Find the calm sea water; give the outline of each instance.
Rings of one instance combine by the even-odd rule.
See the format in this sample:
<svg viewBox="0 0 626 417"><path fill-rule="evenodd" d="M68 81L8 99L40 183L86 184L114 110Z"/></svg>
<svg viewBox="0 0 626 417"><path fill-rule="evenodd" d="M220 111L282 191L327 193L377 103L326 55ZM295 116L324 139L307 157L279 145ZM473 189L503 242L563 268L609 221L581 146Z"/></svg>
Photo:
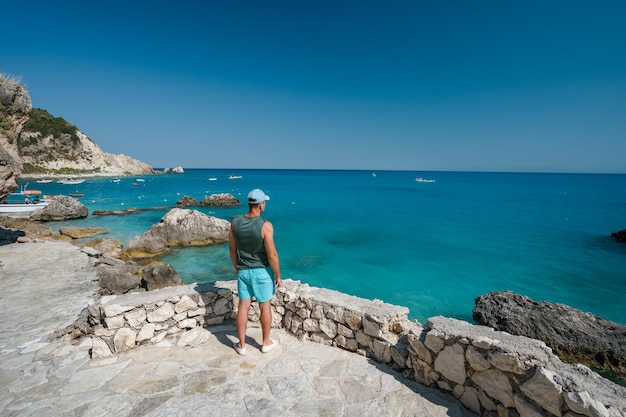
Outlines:
<svg viewBox="0 0 626 417"><path fill-rule="evenodd" d="M442 315L470 321L475 297L490 291L509 290L540 300L563 303L626 325L626 245L615 243L609 233L626 228L626 175L377 171L375 176L365 171L245 170L234 171L189 169L183 174L144 176L145 181L136 183L136 178L123 178L116 184L109 178L88 179L81 185L37 184L31 179L29 188L41 189L46 194L85 193L81 200L89 209L158 208L135 215L94 217L62 223L49 223L55 230L64 225L107 227L110 235L126 243L155 223L185 194L199 199L214 193L229 192L244 202L249 189L262 187L271 197L264 216L273 222L284 277L370 299L376 299L410 308L410 317L424 323L429 316ZM162 259L175 268L186 283L233 279L227 244L208 247L177 249ZM234 208L196 208L205 213L228 220L246 209L242 206ZM417 183L415 176L434 179L435 183ZM228 180L230 173L241 175L241 179Z"/></svg>

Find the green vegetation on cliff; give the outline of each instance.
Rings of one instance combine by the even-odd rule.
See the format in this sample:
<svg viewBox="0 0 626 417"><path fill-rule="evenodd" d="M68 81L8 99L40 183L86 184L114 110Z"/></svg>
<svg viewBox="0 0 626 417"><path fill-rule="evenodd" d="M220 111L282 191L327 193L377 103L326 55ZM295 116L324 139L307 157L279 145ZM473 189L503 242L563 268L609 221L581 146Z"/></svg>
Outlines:
<svg viewBox="0 0 626 417"><path fill-rule="evenodd" d="M68 138L74 145L78 145L81 141L77 135L77 128L69 123L64 119L60 117L55 117L45 110L37 108L33 108L24 127L24 131L36 132L40 133L40 138L44 138L48 136L52 136L55 138ZM37 139L33 137L26 139L27 143L20 143L20 146L27 146L33 144Z"/></svg>

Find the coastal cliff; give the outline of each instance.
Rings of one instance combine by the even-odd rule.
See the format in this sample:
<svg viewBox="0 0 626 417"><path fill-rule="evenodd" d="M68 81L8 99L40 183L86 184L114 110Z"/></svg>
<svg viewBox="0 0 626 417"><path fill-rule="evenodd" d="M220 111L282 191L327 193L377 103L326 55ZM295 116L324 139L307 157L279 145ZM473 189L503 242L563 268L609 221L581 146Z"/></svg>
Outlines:
<svg viewBox="0 0 626 417"><path fill-rule="evenodd" d="M64 175L85 174L119 176L124 175L141 175L155 173L151 166L123 154L112 154L102 151L96 143L76 127L60 117L55 117L45 110L32 107L31 99L25 87L21 85L19 77L10 77L0 74L0 199L17 189L16 178L21 175L48 175L57 174Z"/></svg>

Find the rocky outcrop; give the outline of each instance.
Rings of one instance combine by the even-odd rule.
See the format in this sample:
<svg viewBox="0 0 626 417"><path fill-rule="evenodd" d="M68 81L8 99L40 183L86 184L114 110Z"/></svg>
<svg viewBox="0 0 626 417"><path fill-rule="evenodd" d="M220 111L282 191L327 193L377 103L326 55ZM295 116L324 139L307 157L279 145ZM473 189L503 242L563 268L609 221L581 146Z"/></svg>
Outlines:
<svg viewBox="0 0 626 417"><path fill-rule="evenodd" d="M183 283L179 275L170 264L155 264L147 267L143 270L142 281L142 286L150 291L170 286L182 285Z"/></svg>
<svg viewBox="0 0 626 417"><path fill-rule="evenodd" d="M61 221L88 217L88 209L78 200L69 196L57 195L52 202L42 209L34 211L29 218L36 221Z"/></svg>
<svg viewBox="0 0 626 417"><path fill-rule="evenodd" d="M237 206L241 204L239 200L235 198L232 194L226 193L221 193L219 194L214 194L207 197L203 198L199 204L203 206L226 207Z"/></svg>
<svg viewBox="0 0 626 417"><path fill-rule="evenodd" d="M19 216L0 216L0 227L6 228L8 230L13 228L12 232L7 231L5 236L11 241L11 243L18 241L31 240L42 238L50 238L54 235L53 230L37 221L33 221L27 217Z"/></svg>
<svg viewBox="0 0 626 417"><path fill-rule="evenodd" d="M139 175L152 174L153 170L149 165L122 154L110 154L102 151L96 143L75 127L63 119L52 115L41 109L33 109L27 122L18 139L19 154L25 173L39 172L44 173L66 172L93 173L116 176L125 175Z"/></svg>
<svg viewBox="0 0 626 417"><path fill-rule="evenodd" d="M205 215L197 210L174 208L163 217L160 222L152 226L141 236L134 237L128 244L122 255L124 259L153 257L161 254L174 247L199 246L227 242L230 224L227 220Z"/></svg>
<svg viewBox="0 0 626 417"><path fill-rule="evenodd" d="M611 236L618 242L626 242L626 229L620 231L611 233Z"/></svg>
<svg viewBox="0 0 626 417"><path fill-rule="evenodd" d="M157 207L139 208L129 208L122 210L94 210L91 214L95 216L116 215L121 215L136 214L148 211L160 211L169 209L173 208L170 206L155 206Z"/></svg>
<svg viewBox="0 0 626 417"><path fill-rule="evenodd" d="M194 197L184 195L176 204L177 207L182 207L197 206L198 202Z"/></svg>
<svg viewBox="0 0 626 417"><path fill-rule="evenodd" d="M202 206L213 207L228 207L237 206L241 204L239 200L229 193L220 193L204 197L199 203L194 197L188 196L184 196L176 203L176 207Z"/></svg>
<svg viewBox="0 0 626 417"><path fill-rule="evenodd" d="M119 294L123 294L133 290L138 290L141 286L141 281L133 273L133 268L123 262L113 264L105 262L101 262L97 267L98 280L101 294L104 295Z"/></svg>
<svg viewBox="0 0 626 417"><path fill-rule="evenodd" d="M10 78L0 74L0 200L18 188L15 178L21 174L21 164L18 149L17 140L27 120L32 107L30 97L26 89L20 84L20 78Z"/></svg>
<svg viewBox="0 0 626 417"><path fill-rule="evenodd" d="M527 297L508 291L486 293L476 298L472 316L476 322L511 334L524 336L543 341L563 360L574 363L579 362L591 367L603 369L626 377L626 327L562 304L534 301Z"/></svg>
<svg viewBox="0 0 626 417"><path fill-rule="evenodd" d="M171 169L169 168L165 168L163 171L163 173L167 173L180 174L184 173L184 170L181 165Z"/></svg>
<svg viewBox="0 0 626 417"><path fill-rule="evenodd" d="M94 238L85 243L85 246L90 247L97 251L101 255L106 257L120 259L121 257L121 252L122 244L119 240L111 238Z"/></svg>
<svg viewBox="0 0 626 417"><path fill-rule="evenodd" d="M69 173L67 172L115 176L128 175L142 175L156 173L149 165L123 154L112 154L103 152L97 144L77 128L60 117L56 117L41 109L33 108L28 91L21 85L19 77L7 77L0 74L0 199L17 188L13 178L22 174Z"/></svg>
<svg viewBox="0 0 626 417"><path fill-rule="evenodd" d="M20 173L19 165L7 151L0 146L0 201L18 188L16 180L17 175Z"/></svg>

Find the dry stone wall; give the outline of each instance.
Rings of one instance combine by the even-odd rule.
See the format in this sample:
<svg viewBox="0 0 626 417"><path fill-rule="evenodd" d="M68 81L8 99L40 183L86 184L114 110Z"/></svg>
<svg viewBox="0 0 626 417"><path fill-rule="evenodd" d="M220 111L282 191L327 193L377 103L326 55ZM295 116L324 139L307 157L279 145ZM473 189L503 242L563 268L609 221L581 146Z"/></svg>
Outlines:
<svg viewBox="0 0 626 417"><path fill-rule="evenodd" d="M408 309L374 300L370 301L325 289L307 286L296 281L286 280L272 301L274 327L282 327L300 339L333 346L367 356L402 372L406 377L451 393L469 409L484 416L503 416L614 417L626 415L626 389L600 377L585 366L563 364L543 342L444 317L432 317L424 327L408 318ZM164 346L194 346L204 342L212 326L235 318L238 300L235 281L169 287L153 291L103 297L89 308L91 322L95 325L92 352L94 357L102 357L125 351L144 344ZM259 309L254 303L249 320L259 320Z"/></svg>

